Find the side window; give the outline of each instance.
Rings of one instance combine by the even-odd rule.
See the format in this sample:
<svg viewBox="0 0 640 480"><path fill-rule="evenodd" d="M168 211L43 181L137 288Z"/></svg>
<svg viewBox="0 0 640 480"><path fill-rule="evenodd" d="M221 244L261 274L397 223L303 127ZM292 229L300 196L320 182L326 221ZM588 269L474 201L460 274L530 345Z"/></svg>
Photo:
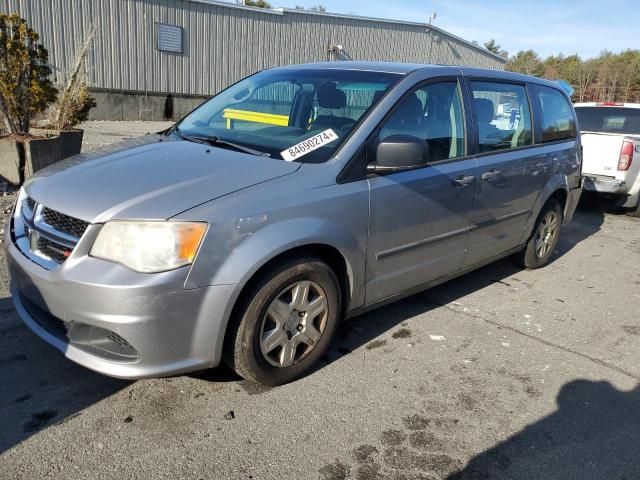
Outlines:
<svg viewBox="0 0 640 480"><path fill-rule="evenodd" d="M567 98L560 92L552 88L538 85L535 88L539 100L541 109L542 139L543 143L561 140L573 139L577 136L575 119Z"/></svg>
<svg viewBox="0 0 640 480"><path fill-rule="evenodd" d="M479 151L484 152L509 149L532 145L533 141L531 115L526 90L523 86L504 83L499 83L476 81L472 81L471 85L473 96L473 105L479 140Z"/></svg>
<svg viewBox="0 0 640 480"><path fill-rule="evenodd" d="M402 99L396 109L384 123L381 128L379 137L381 141L393 135L410 135L425 140L429 150L429 161L432 162L464 156L465 152L465 142L464 119L458 84L454 82L442 82L444 83L431 84L418 89Z"/></svg>

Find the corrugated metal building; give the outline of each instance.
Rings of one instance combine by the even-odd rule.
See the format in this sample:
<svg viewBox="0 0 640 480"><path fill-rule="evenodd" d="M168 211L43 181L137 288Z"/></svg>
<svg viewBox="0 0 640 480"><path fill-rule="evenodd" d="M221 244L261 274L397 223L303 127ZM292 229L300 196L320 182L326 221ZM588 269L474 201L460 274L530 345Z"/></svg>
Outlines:
<svg viewBox="0 0 640 480"><path fill-rule="evenodd" d="M171 94L175 103L174 116L180 116L202 100L248 74L269 67L331 59L382 60L469 65L497 69L504 68L505 60L480 47L432 26L427 30L426 24L287 9L260 9L207 0L0 0L0 10L4 13L18 12L40 33L42 43L48 48L52 65L60 72L72 64L75 52L93 25L96 31L89 59L88 80L99 104L93 112L93 118L157 119L162 117L167 93Z"/></svg>

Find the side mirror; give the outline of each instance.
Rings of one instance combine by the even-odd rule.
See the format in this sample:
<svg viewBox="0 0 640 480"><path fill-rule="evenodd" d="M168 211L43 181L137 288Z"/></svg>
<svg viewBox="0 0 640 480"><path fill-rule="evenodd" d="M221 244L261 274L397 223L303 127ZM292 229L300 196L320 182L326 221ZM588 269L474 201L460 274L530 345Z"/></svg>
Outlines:
<svg viewBox="0 0 640 480"><path fill-rule="evenodd" d="M428 162L428 146L425 140L415 137L407 135L393 135L386 138L377 145L375 163L369 164L366 169L370 173L386 173L413 169L425 166Z"/></svg>

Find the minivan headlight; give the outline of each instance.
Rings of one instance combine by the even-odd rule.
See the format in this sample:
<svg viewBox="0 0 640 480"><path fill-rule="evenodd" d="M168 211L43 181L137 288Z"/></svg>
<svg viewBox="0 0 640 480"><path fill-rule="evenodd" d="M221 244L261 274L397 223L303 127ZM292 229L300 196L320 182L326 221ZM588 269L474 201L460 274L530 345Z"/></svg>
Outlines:
<svg viewBox="0 0 640 480"><path fill-rule="evenodd" d="M207 228L207 223L162 221L152 222L111 221L104 224L95 240L90 252L91 256L120 263L133 270L144 273L151 273L171 270L192 263Z"/></svg>

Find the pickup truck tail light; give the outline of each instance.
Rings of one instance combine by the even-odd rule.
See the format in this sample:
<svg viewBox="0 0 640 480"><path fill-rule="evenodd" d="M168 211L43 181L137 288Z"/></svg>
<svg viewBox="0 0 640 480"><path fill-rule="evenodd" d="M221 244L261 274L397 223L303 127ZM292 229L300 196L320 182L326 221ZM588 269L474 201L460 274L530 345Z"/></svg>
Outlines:
<svg viewBox="0 0 640 480"><path fill-rule="evenodd" d="M621 150L617 169L620 171L625 171L629 169L631 165L633 156L634 147L633 143L628 141L624 141Z"/></svg>

